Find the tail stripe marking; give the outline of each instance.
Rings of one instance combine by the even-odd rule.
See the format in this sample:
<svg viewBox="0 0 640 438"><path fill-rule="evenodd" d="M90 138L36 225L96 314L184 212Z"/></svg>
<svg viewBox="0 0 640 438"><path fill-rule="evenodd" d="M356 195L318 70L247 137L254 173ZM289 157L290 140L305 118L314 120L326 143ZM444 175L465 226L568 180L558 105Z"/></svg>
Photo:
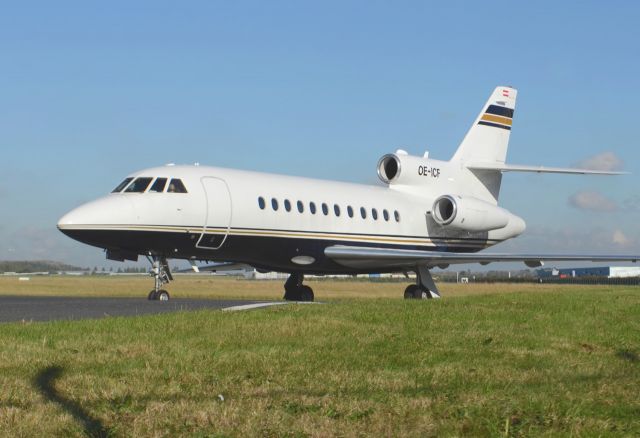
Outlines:
<svg viewBox="0 0 640 438"><path fill-rule="evenodd" d="M512 125L512 119L506 117L498 116L490 114L484 114L481 118L481 120L486 121L492 122L499 123L510 126Z"/></svg>
<svg viewBox="0 0 640 438"><path fill-rule="evenodd" d="M500 128L508 130L511 130L511 127L505 125L494 123L483 121L482 120L477 123L480 125L484 125L492 127Z"/></svg>
<svg viewBox="0 0 640 438"><path fill-rule="evenodd" d="M503 107L496 105L490 105L487 109L485 113L497 115L505 117L513 118L514 113L514 109Z"/></svg>

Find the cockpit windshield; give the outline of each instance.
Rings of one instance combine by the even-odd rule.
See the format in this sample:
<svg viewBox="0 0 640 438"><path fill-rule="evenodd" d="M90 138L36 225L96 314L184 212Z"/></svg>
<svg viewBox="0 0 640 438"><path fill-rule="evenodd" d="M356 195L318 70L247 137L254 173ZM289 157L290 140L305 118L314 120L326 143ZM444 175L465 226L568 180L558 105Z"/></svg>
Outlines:
<svg viewBox="0 0 640 438"><path fill-rule="evenodd" d="M129 185L125 191L125 193L141 193L145 191L153 179L149 177L140 177L135 179L135 181Z"/></svg>
<svg viewBox="0 0 640 438"><path fill-rule="evenodd" d="M117 186L112 192L113 193L118 193L122 191L133 179L132 177L128 177Z"/></svg>
<svg viewBox="0 0 640 438"><path fill-rule="evenodd" d="M157 178L149 190L149 192L152 192L159 193L163 192L167 181L167 178Z"/></svg>
<svg viewBox="0 0 640 438"><path fill-rule="evenodd" d="M180 179L174 179L176 178L172 179L169 185L167 192L170 193L187 193L186 187L185 187L183 183Z"/></svg>
<svg viewBox="0 0 640 438"><path fill-rule="evenodd" d="M174 178L168 183L169 178L163 177L153 178L155 177L139 177L134 179L134 177L128 177L113 190L112 193L144 193L148 188L148 193L166 193L180 193L189 193L181 179Z"/></svg>

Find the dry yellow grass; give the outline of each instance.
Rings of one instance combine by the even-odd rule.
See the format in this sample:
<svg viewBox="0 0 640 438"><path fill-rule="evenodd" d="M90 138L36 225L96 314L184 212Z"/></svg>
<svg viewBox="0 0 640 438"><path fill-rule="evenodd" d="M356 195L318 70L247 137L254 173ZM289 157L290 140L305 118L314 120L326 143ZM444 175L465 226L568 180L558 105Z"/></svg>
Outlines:
<svg viewBox="0 0 640 438"><path fill-rule="evenodd" d="M29 281L21 281L16 277L0 277L0 295L28 295L138 297L147 295L153 284L151 277L142 276L80 276L32 276ZM180 275L166 287L174 298L195 298L274 299L281 299L283 295L283 280L248 280L224 277L197 275ZM313 288L317 300L324 300L360 298L378 299L383 298L402 298L404 289L411 281L371 281L350 279L309 280L305 283ZM439 287L443 296L450 297L516 292L556 292L561 289L568 290L602 289L602 286L588 286L492 283L464 284L440 283Z"/></svg>

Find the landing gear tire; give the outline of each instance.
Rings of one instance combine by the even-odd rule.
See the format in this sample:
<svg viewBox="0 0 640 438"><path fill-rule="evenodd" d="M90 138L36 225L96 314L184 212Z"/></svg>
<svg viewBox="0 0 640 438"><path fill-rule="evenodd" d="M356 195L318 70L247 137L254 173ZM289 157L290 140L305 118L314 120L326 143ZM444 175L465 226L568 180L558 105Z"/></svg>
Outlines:
<svg viewBox="0 0 640 438"><path fill-rule="evenodd" d="M404 292L404 298L407 299L412 299L421 298L421 295L418 296L418 293L421 292L419 287L414 284L408 285Z"/></svg>
<svg viewBox="0 0 640 438"><path fill-rule="evenodd" d="M440 298L440 295L436 285L427 267L423 266L418 266L416 270L417 278L417 283L410 285L405 289L404 296L405 299L427 299Z"/></svg>
<svg viewBox="0 0 640 438"><path fill-rule="evenodd" d="M289 301L310 302L314 301L314 294L312 289L308 286L302 284L305 275L301 273L292 273L284 284L285 291L283 299Z"/></svg>
<svg viewBox="0 0 640 438"><path fill-rule="evenodd" d="M312 288L308 286L304 285L300 287L300 301L307 302L313 302L314 300L314 294Z"/></svg>
<svg viewBox="0 0 640 438"><path fill-rule="evenodd" d="M406 299L431 299L432 297L430 292L417 285L413 284L405 288L404 297Z"/></svg>
<svg viewBox="0 0 640 438"><path fill-rule="evenodd" d="M153 290L149 292L148 296L148 300L153 301L168 301L170 300L170 296L167 290L159 290L157 291Z"/></svg>
<svg viewBox="0 0 640 438"><path fill-rule="evenodd" d="M156 295L156 299L160 301L169 301L170 297L168 291L164 290L159 290Z"/></svg>

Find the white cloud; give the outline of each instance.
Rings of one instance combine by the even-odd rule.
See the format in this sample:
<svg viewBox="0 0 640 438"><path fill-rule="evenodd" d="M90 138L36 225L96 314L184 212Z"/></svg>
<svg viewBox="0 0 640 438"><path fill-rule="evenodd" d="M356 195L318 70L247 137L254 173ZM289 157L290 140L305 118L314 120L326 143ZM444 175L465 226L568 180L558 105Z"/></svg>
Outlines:
<svg viewBox="0 0 640 438"><path fill-rule="evenodd" d="M606 197L600 193L595 191L582 191L576 193L569 197L568 202L573 207L584 210L607 212L618 210L615 202Z"/></svg>
<svg viewBox="0 0 640 438"><path fill-rule="evenodd" d="M577 167L586 169L606 171L614 171L621 170L623 166L622 160L614 153L610 151L606 151L587 158L577 163Z"/></svg>
<svg viewBox="0 0 640 438"><path fill-rule="evenodd" d="M531 225L521 236L499 245L499 251L511 252L555 254L613 254L620 253L621 248L637 249L640 245L640 236L636 229L624 230L620 228L602 226L582 229L575 226L553 226Z"/></svg>
<svg viewBox="0 0 640 438"><path fill-rule="evenodd" d="M617 246L622 247L627 247L632 245L633 243L632 239L631 239L624 234L621 230L616 230L613 232L612 239L612 243Z"/></svg>

